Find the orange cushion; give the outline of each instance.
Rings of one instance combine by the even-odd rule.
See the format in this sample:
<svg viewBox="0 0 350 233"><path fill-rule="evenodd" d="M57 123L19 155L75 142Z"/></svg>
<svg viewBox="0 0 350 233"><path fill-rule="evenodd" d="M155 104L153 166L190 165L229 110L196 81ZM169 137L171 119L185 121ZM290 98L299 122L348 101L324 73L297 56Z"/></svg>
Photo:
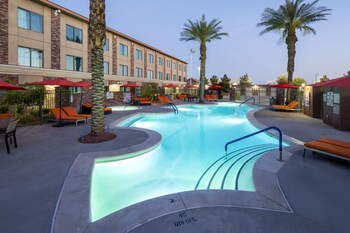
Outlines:
<svg viewBox="0 0 350 233"><path fill-rule="evenodd" d="M348 148L340 146L327 143L319 141L313 141L311 142L305 143L304 146L307 147L322 151L324 151L333 154L350 158L350 151Z"/></svg>
<svg viewBox="0 0 350 233"><path fill-rule="evenodd" d="M342 141L329 138L320 138L322 139L318 139L317 141L331 144L344 147L347 148L349 148L350 150L350 142Z"/></svg>
<svg viewBox="0 0 350 233"><path fill-rule="evenodd" d="M8 113L2 113L1 115L0 113L0 118L9 118L12 116Z"/></svg>

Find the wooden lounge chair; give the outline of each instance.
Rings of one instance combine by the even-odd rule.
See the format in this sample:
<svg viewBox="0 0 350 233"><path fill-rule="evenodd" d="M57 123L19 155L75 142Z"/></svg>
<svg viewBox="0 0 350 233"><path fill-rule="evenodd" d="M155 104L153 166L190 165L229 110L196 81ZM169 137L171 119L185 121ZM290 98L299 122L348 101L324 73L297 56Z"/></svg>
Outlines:
<svg viewBox="0 0 350 233"><path fill-rule="evenodd" d="M85 122L86 124L86 117L71 117L66 114L62 109L61 112L61 120L64 121L69 122L73 122L77 125L78 122ZM54 109L50 109L50 111L53 115L56 120L60 120L60 108L52 108Z"/></svg>
<svg viewBox="0 0 350 233"><path fill-rule="evenodd" d="M296 109L293 109L299 105L299 102L297 101L293 101L287 105L272 105L272 108L275 110L291 111L296 111Z"/></svg>
<svg viewBox="0 0 350 233"><path fill-rule="evenodd" d="M167 104L172 102L168 97L164 96L158 96L159 101L163 104Z"/></svg>
<svg viewBox="0 0 350 233"><path fill-rule="evenodd" d="M91 119L92 115L90 114L80 114L71 106L67 106L69 107L63 107L62 110L70 117L84 117L87 119L85 120Z"/></svg>
<svg viewBox="0 0 350 233"><path fill-rule="evenodd" d="M140 103L140 105L151 105L152 104L151 101L149 101L147 97L141 97L139 98L134 98L135 101L139 101Z"/></svg>
<svg viewBox="0 0 350 233"><path fill-rule="evenodd" d="M306 150L310 150L319 153L328 155L334 157L347 160L350 161L350 142L342 141L329 138L322 138L317 140L305 143L304 146L304 150L303 157L305 157L305 152Z"/></svg>

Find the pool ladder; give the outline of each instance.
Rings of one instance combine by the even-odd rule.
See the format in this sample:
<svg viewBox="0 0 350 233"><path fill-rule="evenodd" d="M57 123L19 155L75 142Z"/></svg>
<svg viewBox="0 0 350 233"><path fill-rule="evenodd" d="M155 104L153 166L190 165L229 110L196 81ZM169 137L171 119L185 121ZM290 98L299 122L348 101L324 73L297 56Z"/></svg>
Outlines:
<svg viewBox="0 0 350 233"><path fill-rule="evenodd" d="M178 114L178 109L176 105L172 102L170 102L166 105L172 108L174 112L174 114Z"/></svg>
<svg viewBox="0 0 350 233"><path fill-rule="evenodd" d="M253 99L253 104L255 104L255 97L251 97L249 98L243 102L239 104L239 107L241 107L241 105L247 103L248 101Z"/></svg>
<svg viewBox="0 0 350 233"><path fill-rule="evenodd" d="M131 102L124 107L125 110L128 106L134 105L136 102L138 106L138 109L140 109L140 101L139 100L135 100Z"/></svg>

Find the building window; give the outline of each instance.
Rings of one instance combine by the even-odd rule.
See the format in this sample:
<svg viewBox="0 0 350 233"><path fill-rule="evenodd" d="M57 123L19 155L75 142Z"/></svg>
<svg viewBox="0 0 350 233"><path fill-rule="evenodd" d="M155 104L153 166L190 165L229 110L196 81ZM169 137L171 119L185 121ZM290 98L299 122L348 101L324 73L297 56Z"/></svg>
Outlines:
<svg viewBox="0 0 350 233"><path fill-rule="evenodd" d="M43 55L42 51L34 49L21 47L18 47L18 65L22 66L39 67L43 67Z"/></svg>
<svg viewBox="0 0 350 233"><path fill-rule="evenodd" d="M176 75L174 73L173 77L173 81L176 81Z"/></svg>
<svg viewBox="0 0 350 233"><path fill-rule="evenodd" d="M179 71L183 70L182 69L182 67L180 63L178 66Z"/></svg>
<svg viewBox="0 0 350 233"><path fill-rule="evenodd" d="M169 68L170 68L170 61L168 60L166 60L166 67Z"/></svg>
<svg viewBox="0 0 350 233"><path fill-rule="evenodd" d="M124 45L125 44L120 44L119 48L120 50L120 55L127 56L128 56L128 46Z"/></svg>
<svg viewBox="0 0 350 233"><path fill-rule="evenodd" d="M187 66L185 64L184 69L184 71L187 72Z"/></svg>
<svg viewBox="0 0 350 233"><path fill-rule="evenodd" d="M173 62L173 70L176 70L176 63Z"/></svg>
<svg viewBox="0 0 350 233"><path fill-rule="evenodd" d="M106 38L105 45L104 44L104 49L105 51L109 51L109 40L110 39Z"/></svg>
<svg viewBox="0 0 350 233"><path fill-rule="evenodd" d="M82 71L82 59L81 57L77 57L68 55L66 57L66 69L72 71Z"/></svg>
<svg viewBox="0 0 350 233"><path fill-rule="evenodd" d="M179 76L178 81L182 82L181 81L181 76Z"/></svg>
<svg viewBox="0 0 350 233"><path fill-rule="evenodd" d="M109 62L105 62L103 63L104 69L104 74L109 74Z"/></svg>
<svg viewBox="0 0 350 233"><path fill-rule="evenodd" d="M158 57L158 64L159 66L163 66L163 59L160 57Z"/></svg>
<svg viewBox="0 0 350 233"><path fill-rule="evenodd" d="M141 50L136 49L136 59L138 60L142 60L142 55L143 57L142 53L143 54Z"/></svg>
<svg viewBox="0 0 350 233"><path fill-rule="evenodd" d="M79 43L82 43L82 30L69 25L66 25L66 36L67 40Z"/></svg>
<svg viewBox="0 0 350 233"><path fill-rule="evenodd" d="M153 70L148 70L147 75L148 78L150 79L154 79L154 75Z"/></svg>
<svg viewBox="0 0 350 233"><path fill-rule="evenodd" d="M150 54L148 54L148 62L153 64L154 62L154 55Z"/></svg>
<svg viewBox="0 0 350 233"><path fill-rule="evenodd" d="M136 68L136 77L140 78L144 77L143 76L142 68Z"/></svg>
<svg viewBox="0 0 350 233"><path fill-rule="evenodd" d="M36 32L43 32L43 16L26 10L19 8L18 9L18 27L30 30Z"/></svg>
<svg viewBox="0 0 350 233"><path fill-rule="evenodd" d="M163 80L163 73L162 72L158 72L158 78L159 80Z"/></svg>
<svg viewBox="0 0 350 233"><path fill-rule="evenodd" d="M166 75L166 80L170 80L170 74L168 72Z"/></svg>
<svg viewBox="0 0 350 233"><path fill-rule="evenodd" d="M120 70L119 68L120 72L120 76L128 76L128 66L126 65L120 65Z"/></svg>

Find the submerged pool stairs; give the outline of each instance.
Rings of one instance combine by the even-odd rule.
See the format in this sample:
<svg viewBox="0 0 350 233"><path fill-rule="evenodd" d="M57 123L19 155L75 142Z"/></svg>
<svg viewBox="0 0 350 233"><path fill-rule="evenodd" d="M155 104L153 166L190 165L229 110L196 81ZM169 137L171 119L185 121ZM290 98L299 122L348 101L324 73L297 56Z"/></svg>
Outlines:
<svg viewBox="0 0 350 233"><path fill-rule="evenodd" d="M246 170L250 167L254 165L256 159L260 156L271 150L278 148L278 145L274 144L260 144L239 149L221 157L211 164L204 172L199 179L195 187L195 190L212 189L219 189L242 190L246 190L244 179L247 179Z"/></svg>

